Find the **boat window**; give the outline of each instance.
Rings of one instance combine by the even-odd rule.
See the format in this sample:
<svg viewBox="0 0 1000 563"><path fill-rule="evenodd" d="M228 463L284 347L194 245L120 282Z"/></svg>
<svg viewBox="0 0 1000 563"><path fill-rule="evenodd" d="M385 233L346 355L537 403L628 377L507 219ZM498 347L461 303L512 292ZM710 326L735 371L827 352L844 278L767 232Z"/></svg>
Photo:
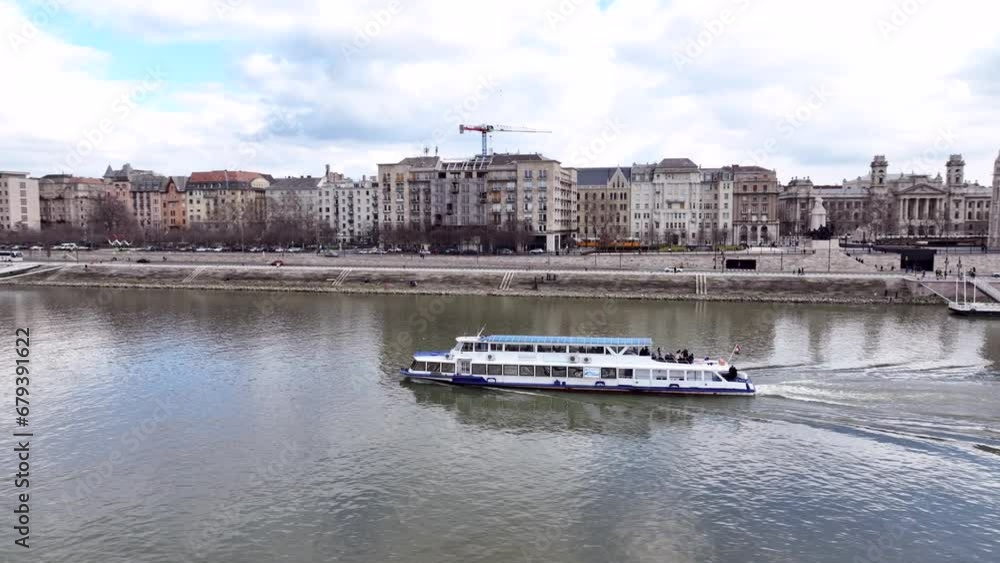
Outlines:
<svg viewBox="0 0 1000 563"><path fill-rule="evenodd" d="M425 368L425 362L417 361L413 361L410 367L411 370L416 371L425 371L424 366Z"/></svg>
<svg viewBox="0 0 1000 563"><path fill-rule="evenodd" d="M496 364L491 364L487 366L488 371L488 375L495 376L502 375L503 372L502 365Z"/></svg>
<svg viewBox="0 0 1000 563"><path fill-rule="evenodd" d="M584 348L585 347L575 346L569 346L568 349L568 353L573 354L578 354L583 352Z"/></svg>
<svg viewBox="0 0 1000 563"><path fill-rule="evenodd" d="M583 378L583 368L574 366L569 368L569 378Z"/></svg>
<svg viewBox="0 0 1000 563"><path fill-rule="evenodd" d="M686 371L686 377L687 381L701 381L701 373L697 371Z"/></svg>
<svg viewBox="0 0 1000 563"><path fill-rule="evenodd" d="M508 376L517 376L519 372L518 371L518 366L514 365L503 365L503 375Z"/></svg>
<svg viewBox="0 0 1000 563"><path fill-rule="evenodd" d="M428 363L427 366L426 371L428 371L434 373L440 373L441 365L440 363Z"/></svg>
<svg viewBox="0 0 1000 563"><path fill-rule="evenodd" d="M616 368L601 368L601 379L616 379Z"/></svg>
<svg viewBox="0 0 1000 563"><path fill-rule="evenodd" d="M490 344L489 347L489 351L493 351L494 352L499 351L503 351L503 345L497 344Z"/></svg>
<svg viewBox="0 0 1000 563"><path fill-rule="evenodd" d="M650 370L642 369L637 369L634 373L635 379L648 380L650 376Z"/></svg>
<svg viewBox="0 0 1000 563"><path fill-rule="evenodd" d="M487 375L487 368L486 364L472 364L472 374L482 376Z"/></svg>
<svg viewBox="0 0 1000 563"><path fill-rule="evenodd" d="M551 368L548 366L535 366L535 377L551 377Z"/></svg>
<svg viewBox="0 0 1000 563"><path fill-rule="evenodd" d="M538 345L537 348L537 352L540 353L552 353L555 351L553 346L549 345Z"/></svg>
<svg viewBox="0 0 1000 563"><path fill-rule="evenodd" d="M525 345L524 349L522 351L524 352L535 353L535 345Z"/></svg>
<svg viewBox="0 0 1000 563"><path fill-rule="evenodd" d="M455 371L455 363L441 363L441 373L446 374L453 374Z"/></svg>
<svg viewBox="0 0 1000 563"><path fill-rule="evenodd" d="M669 381L684 381L684 371L671 370L669 373Z"/></svg>
<svg viewBox="0 0 1000 563"><path fill-rule="evenodd" d="M462 346L462 351L465 352L469 352L473 351L473 343L463 343Z"/></svg>
<svg viewBox="0 0 1000 563"><path fill-rule="evenodd" d="M590 354L605 355L605 348L602 346L592 346L587 348L587 352L586 353Z"/></svg>
<svg viewBox="0 0 1000 563"><path fill-rule="evenodd" d="M475 351L478 352L487 352L488 350L488 344L486 343L476 343L475 346Z"/></svg>
<svg viewBox="0 0 1000 563"><path fill-rule="evenodd" d="M624 355L636 355L637 353L636 348L634 347L625 347L624 351Z"/></svg>
<svg viewBox="0 0 1000 563"><path fill-rule="evenodd" d="M653 374L655 379L664 381L668 379L668 370L653 370Z"/></svg>
<svg viewBox="0 0 1000 563"><path fill-rule="evenodd" d="M719 382L723 381L723 379L719 374L715 373L713 373L711 379L712 381Z"/></svg>
<svg viewBox="0 0 1000 563"><path fill-rule="evenodd" d="M519 369L519 375L525 377L532 377L534 374L534 367L530 365L522 365Z"/></svg>
<svg viewBox="0 0 1000 563"><path fill-rule="evenodd" d="M618 369L618 379L631 379L633 376L633 369Z"/></svg>
<svg viewBox="0 0 1000 563"><path fill-rule="evenodd" d="M552 377L559 378L565 378L567 375L567 367L563 366L552 366Z"/></svg>

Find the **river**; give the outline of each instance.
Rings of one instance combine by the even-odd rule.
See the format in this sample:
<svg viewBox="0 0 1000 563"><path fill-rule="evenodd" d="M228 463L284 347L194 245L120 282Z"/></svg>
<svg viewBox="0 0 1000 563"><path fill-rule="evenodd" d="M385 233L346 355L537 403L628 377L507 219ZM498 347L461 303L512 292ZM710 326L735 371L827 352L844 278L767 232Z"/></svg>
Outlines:
<svg viewBox="0 0 1000 563"><path fill-rule="evenodd" d="M1000 322L950 318L942 307L875 307L414 296L367 296L7 287L0 292L0 324L8 335L0 361L13 366L13 327L30 327L32 372L31 557L6 540L0 554L16 561L197 561L604 562L997 561L1000 557ZM399 382L397 372L415 349L448 349L456 336L485 328L487 333L651 336L666 349L689 348L699 355L725 356L738 343L737 365L751 373L761 393L755 398L605 396L496 391ZM4 479L4 507L13 501L12 480ZM12 378L6 379L5 404L12 405Z"/></svg>

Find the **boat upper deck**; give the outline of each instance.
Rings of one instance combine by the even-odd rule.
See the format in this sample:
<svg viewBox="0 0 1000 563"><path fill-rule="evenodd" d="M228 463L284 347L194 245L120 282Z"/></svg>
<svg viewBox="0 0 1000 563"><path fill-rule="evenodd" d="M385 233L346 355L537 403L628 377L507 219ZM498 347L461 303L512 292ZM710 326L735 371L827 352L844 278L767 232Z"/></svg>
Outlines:
<svg viewBox="0 0 1000 563"><path fill-rule="evenodd" d="M490 335L479 337L462 337L457 340L461 342L480 342L490 344L559 345L574 346L611 346L615 347L626 346L649 347L653 345L652 339L648 338L622 337L585 337L551 336L507 335Z"/></svg>

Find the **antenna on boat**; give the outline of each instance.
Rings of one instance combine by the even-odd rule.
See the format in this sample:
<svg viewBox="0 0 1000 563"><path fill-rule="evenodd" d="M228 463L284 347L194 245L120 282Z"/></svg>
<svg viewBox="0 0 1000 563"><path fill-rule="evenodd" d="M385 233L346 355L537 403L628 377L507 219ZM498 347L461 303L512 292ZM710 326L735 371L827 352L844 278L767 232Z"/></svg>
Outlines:
<svg viewBox="0 0 1000 563"><path fill-rule="evenodd" d="M477 338L481 338L481 337L483 333L486 329L486 325L484 324L480 330L477 335Z"/></svg>

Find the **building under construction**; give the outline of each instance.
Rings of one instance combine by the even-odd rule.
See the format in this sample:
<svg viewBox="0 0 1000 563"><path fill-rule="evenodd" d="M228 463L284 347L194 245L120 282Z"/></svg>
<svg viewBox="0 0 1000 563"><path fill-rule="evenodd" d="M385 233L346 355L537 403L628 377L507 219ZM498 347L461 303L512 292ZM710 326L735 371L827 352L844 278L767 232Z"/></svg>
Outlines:
<svg viewBox="0 0 1000 563"><path fill-rule="evenodd" d="M532 246L552 251L568 246L576 230L577 178L575 169L562 167L559 162L537 154L489 154L462 160L449 160L434 156L406 158L396 164L378 164L378 173L381 201L380 226L382 230L405 229L431 230L464 227L481 227L529 231L533 236Z"/></svg>

